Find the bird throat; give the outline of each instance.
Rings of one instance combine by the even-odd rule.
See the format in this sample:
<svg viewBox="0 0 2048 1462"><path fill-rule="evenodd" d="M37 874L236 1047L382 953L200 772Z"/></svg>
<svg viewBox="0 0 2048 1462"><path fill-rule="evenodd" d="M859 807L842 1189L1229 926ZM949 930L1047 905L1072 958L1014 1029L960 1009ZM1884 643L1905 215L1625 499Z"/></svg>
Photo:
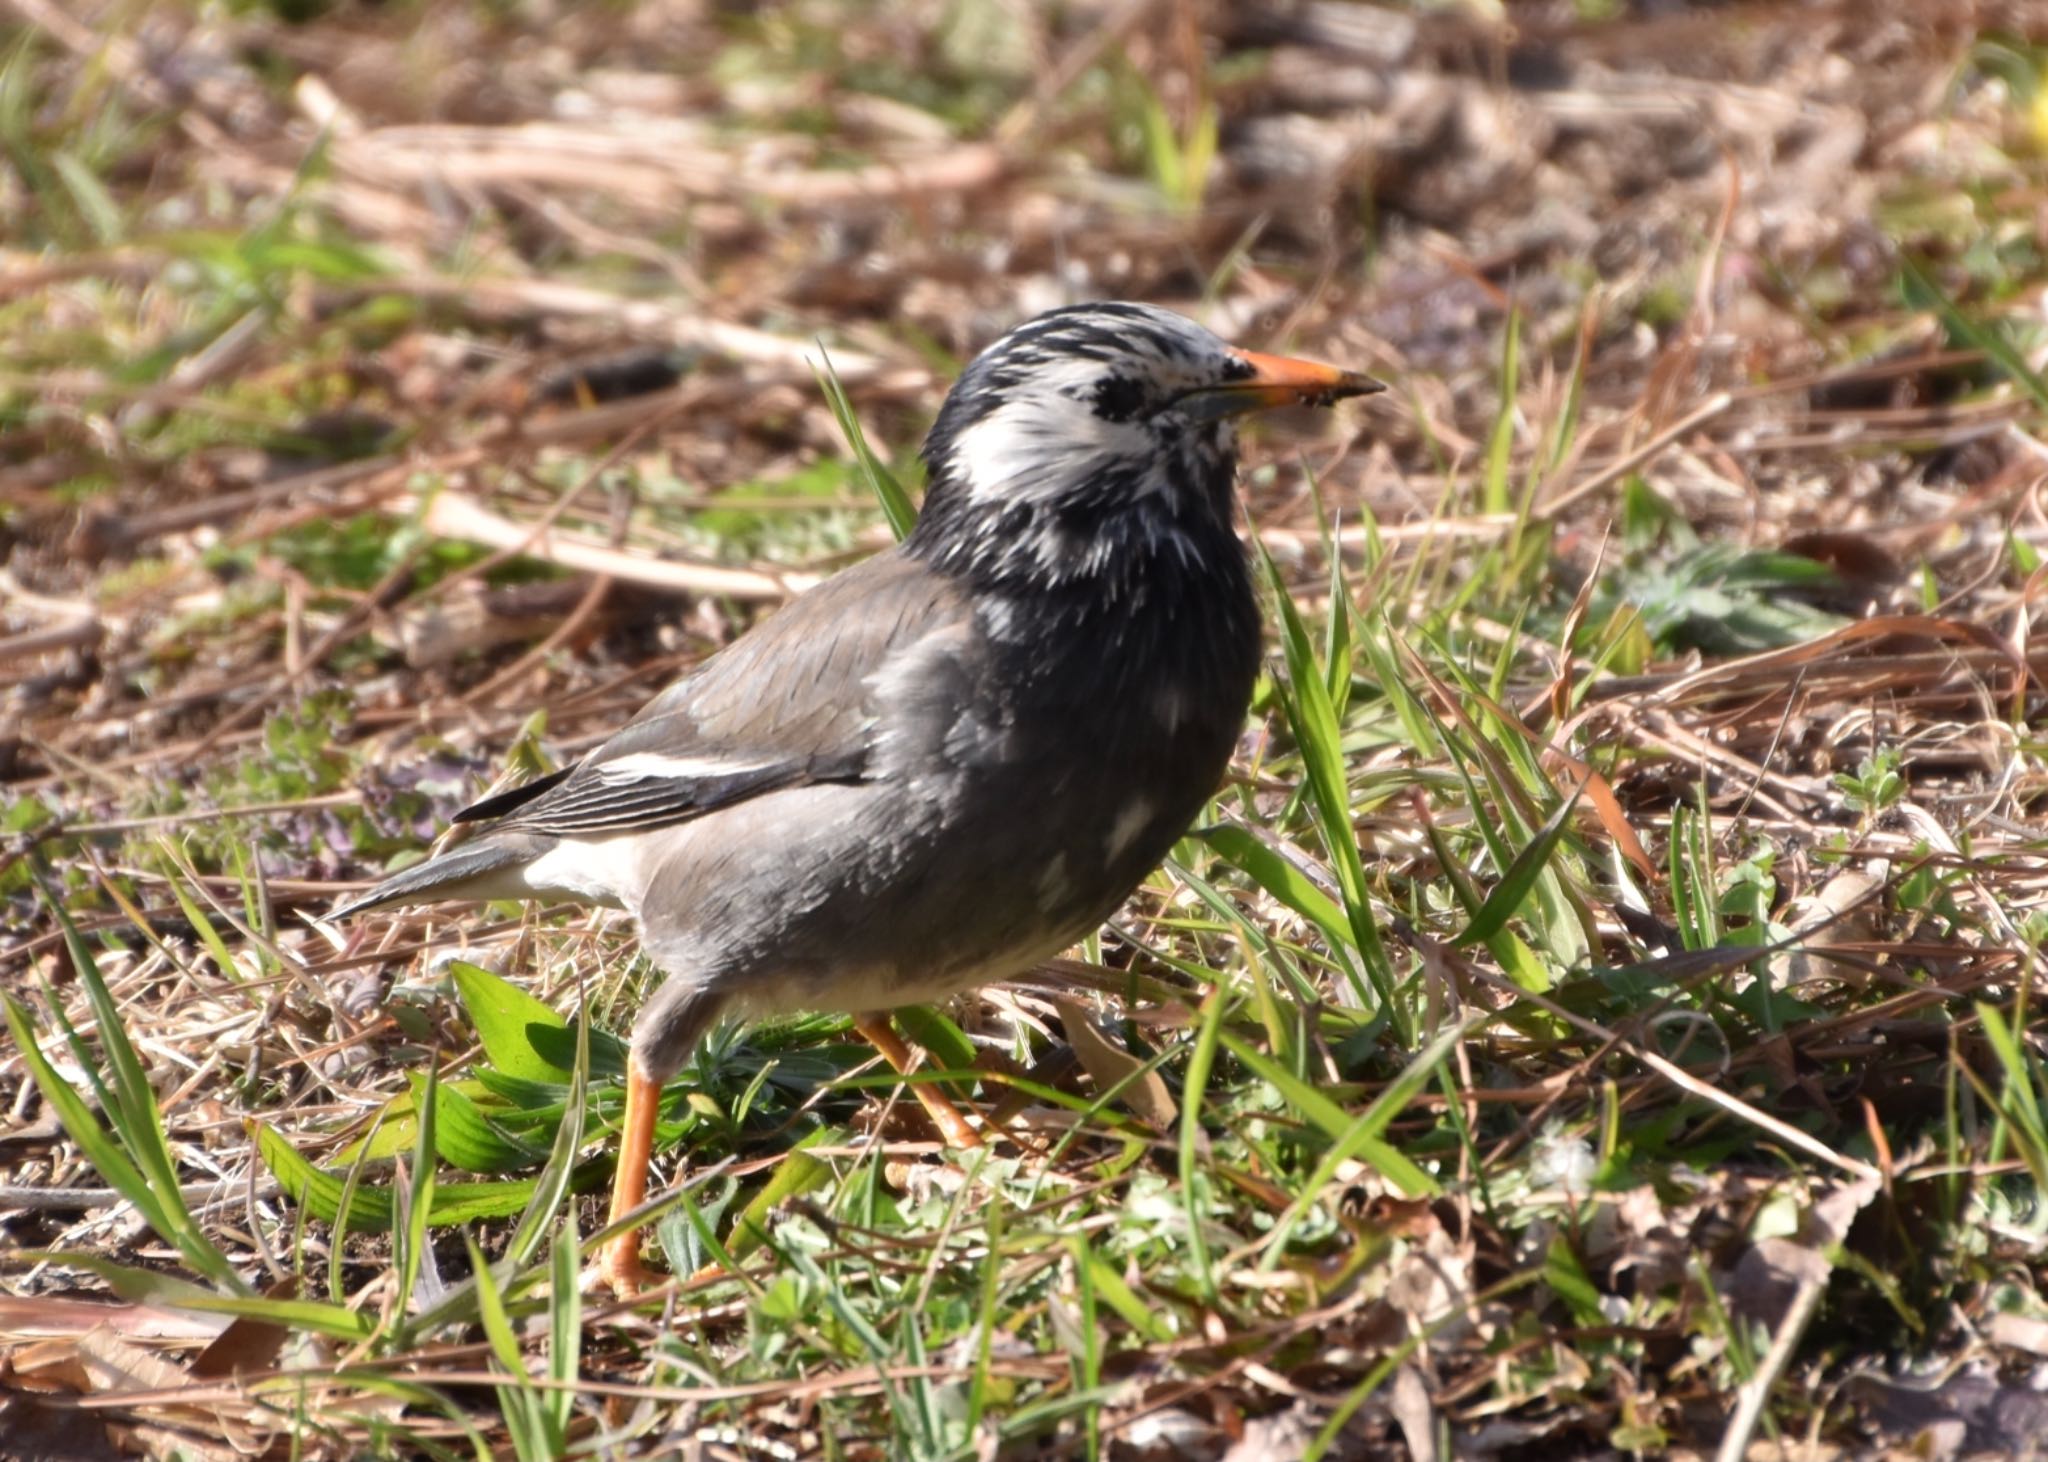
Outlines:
<svg viewBox="0 0 2048 1462"><path fill-rule="evenodd" d="M974 508L974 523L955 521L928 539L914 534L904 548L967 585L993 652L1006 667L998 677L1013 684L1032 684L1056 702L1101 713L1112 703L1159 700L1196 704L1236 700L1223 715L1239 720L1256 674L1260 632L1248 561L1227 514L1206 503L1166 502L1158 495L1119 501L1092 495ZM1227 505L1228 464L1224 464L1222 503Z"/></svg>

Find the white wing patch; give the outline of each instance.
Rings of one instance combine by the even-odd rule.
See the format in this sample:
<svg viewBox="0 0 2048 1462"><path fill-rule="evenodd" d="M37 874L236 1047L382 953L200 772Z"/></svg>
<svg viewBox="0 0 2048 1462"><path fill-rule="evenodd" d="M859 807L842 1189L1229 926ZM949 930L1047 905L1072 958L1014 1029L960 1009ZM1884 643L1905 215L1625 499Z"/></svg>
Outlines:
<svg viewBox="0 0 2048 1462"><path fill-rule="evenodd" d="M1035 880L1034 890L1040 911L1049 911L1063 907L1069 898L1071 885L1066 852L1060 850L1040 870Z"/></svg>
<svg viewBox="0 0 2048 1462"><path fill-rule="evenodd" d="M1162 688L1154 698L1153 709L1164 731L1170 735L1179 729L1188 712L1187 698L1184 692L1177 683L1170 683Z"/></svg>
<svg viewBox="0 0 2048 1462"><path fill-rule="evenodd" d="M765 769L770 762L728 760L712 757L677 756L657 752L636 752L597 764L591 772L608 784L654 780L696 781L703 778L732 776Z"/></svg>
<svg viewBox="0 0 2048 1462"><path fill-rule="evenodd" d="M1157 810L1150 800L1140 797L1125 805L1112 824L1106 843L1106 862L1115 863L1153 820Z"/></svg>

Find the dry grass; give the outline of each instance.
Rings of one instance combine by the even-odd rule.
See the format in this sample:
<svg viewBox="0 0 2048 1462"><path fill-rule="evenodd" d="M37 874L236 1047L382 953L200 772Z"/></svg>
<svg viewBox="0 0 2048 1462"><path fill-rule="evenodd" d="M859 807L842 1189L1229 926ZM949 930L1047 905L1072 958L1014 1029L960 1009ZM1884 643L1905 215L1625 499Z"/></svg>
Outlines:
<svg viewBox="0 0 2048 1462"><path fill-rule="evenodd" d="M0 65L0 833L0 981L47 1066L0 1045L0 1231L15 1250L0 1298L0 1453L975 1456L1786 1455L2016 1453L2048 1329L2041 1257L2048 1093L2034 1021L2044 917L2041 591L2048 27L2024 6L1510 7L1513 25L1349 4L781 4L747 12L680 0L542 10L441 0L331 9L6 5L14 30ZM423 845L504 768L573 759L683 666L889 534L812 373L822 345L877 453L902 471L957 364L1021 314L1097 294L1175 304L1239 340L1360 366L1397 384L1379 403L1269 425L1248 445L1248 516L1288 594L1254 728L1212 821L1075 962L918 1018L920 1037L1024 1138L961 1174L833 1019L723 1033L671 1098L662 1240L680 1270L726 1247L732 1276L678 1286L647 1312L573 1303L565 1275L596 1229L620 1031L647 976L613 917L504 909L411 916L338 935L306 918ZM449 956L502 972L594 1030L536 1050L492 1023L499 987ZM337 1173L375 1127L355 1188L388 1231L336 1234L340 1185L304 1204L292 1155ZM155 1198L116 1202L126 1160Z"/></svg>

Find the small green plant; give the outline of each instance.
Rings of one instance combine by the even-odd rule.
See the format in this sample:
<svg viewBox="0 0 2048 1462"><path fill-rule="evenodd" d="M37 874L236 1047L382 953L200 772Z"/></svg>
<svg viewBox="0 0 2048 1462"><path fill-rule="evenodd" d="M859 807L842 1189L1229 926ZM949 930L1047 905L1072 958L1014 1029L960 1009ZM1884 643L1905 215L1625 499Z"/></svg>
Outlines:
<svg viewBox="0 0 2048 1462"><path fill-rule="evenodd" d="M1205 97L1197 101L1185 125L1177 125L1166 100L1143 74L1127 66L1118 72L1117 95L1147 177L1167 204L1179 212L1193 212L1200 208L1218 150L1220 118L1214 102Z"/></svg>
<svg viewBox="0 0 2048 1462"><path fill-rule="evenodd" d="M1901 757L1895 748L1885 745L1862 758L1855 771L1835 774L1831 782L1842 794L1846 805L1861 816L1868 817L1893 807L1905 794L1909 787L1901 771Z"/></svg>

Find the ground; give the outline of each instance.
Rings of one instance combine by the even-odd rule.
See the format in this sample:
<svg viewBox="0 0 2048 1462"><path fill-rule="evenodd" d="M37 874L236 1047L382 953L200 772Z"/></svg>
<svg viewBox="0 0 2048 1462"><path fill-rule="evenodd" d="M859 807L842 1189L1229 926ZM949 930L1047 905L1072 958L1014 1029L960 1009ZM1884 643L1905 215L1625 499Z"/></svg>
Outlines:
<svg viewBox="0 0 2048 1462"><path fill-rule="evenodd" d="M2032 1012L2048 929L2041 639L2048 403L2048 10L2020 4L1472 4L714 0L117 3L0 2L0 931L0 1455L1150 1457L2018 1456L2042 1435L2048 1080ZM1099 936L1047 970L902 1021L1005 1140L951 1156L840 1016L722 1028L669 1094L659 1139L657 1253L689 1278L634 1308L578 1293L575 1275L602 1222L625 1029L652 975L617 915L493 904L322 923L314 916L424 850L480 792L576 759L682 668L892 532L884 503L960 364L1024 315L1094 296L1166 303L1241 343L1367 369L1394 388L1375 401L1263 421L1248 434L1243 498L1268 595L1268 665L1229 780L1195 832Z"/></svg>

